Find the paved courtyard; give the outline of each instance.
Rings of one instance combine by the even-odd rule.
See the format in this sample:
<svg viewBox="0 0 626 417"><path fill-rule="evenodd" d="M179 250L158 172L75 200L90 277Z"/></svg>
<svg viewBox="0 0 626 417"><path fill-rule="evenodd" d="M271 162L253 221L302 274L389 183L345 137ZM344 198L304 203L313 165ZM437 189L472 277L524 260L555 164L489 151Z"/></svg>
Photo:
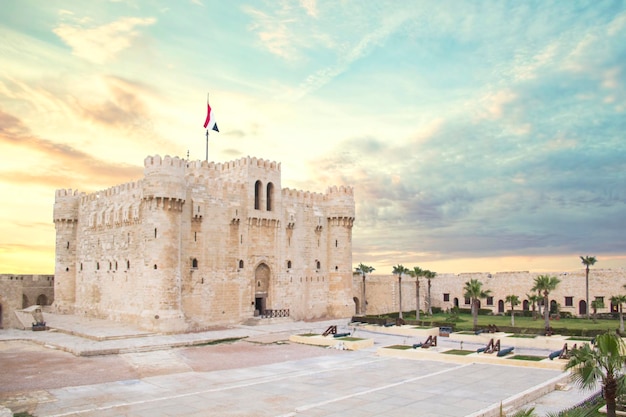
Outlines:
<svg viewBox="0 0 626 417"><path fill-rule="evenodd" d="M414 343L407 337L361 332L358 336L375 338L375 347L354 352L291 344L286 341L290 333L321 332L330 324L338 324L340 330L351 331L345 319L325 322L284 322L271 325L239 326L186 335L144 335L132 338L132 329L122 336L116 326L92 321L85 329L90 335L71 335L61 332L31 332L0 329L0 343L22 343L28 346L37 343L54 354L63 354L68 366L51 368L52 377L65 382L26 389L10 389L8 377L0 377L0 404L26 406L34 416L335 416L497 416L501 403L507 406L521 402L536 408L540 415L567 408L593 394L568 385L566 390L539 395L541 388L567 379L561 371L528 367L482 364L458 364L435 360L412 360L378 356L375 351L382 346ZM43 378L47 370L34 367L19 375L20 380ZM88 377L97 374L97 370L110 371L108 380L92 384ZM229 344L211 345L209 341L232 337L246 338ZM0 350L0 366L5 370L9 356ZM89 374L80 379L81 360L92 365L84 370ZM108 355L98 355L99 348L121 352ZM81 327L77 322L59 325ZM58 316L58 320L81 320ZM19 361L19 355L13 355L11 361ZM73 351L71 355L61 350ZM548 352L525 352L536 354Z"/></svg>

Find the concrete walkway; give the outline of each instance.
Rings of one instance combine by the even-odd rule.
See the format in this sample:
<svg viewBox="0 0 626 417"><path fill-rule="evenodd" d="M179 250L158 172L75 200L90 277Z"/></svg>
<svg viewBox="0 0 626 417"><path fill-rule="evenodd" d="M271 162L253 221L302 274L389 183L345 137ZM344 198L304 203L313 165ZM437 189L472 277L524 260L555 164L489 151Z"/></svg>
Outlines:
<svg viewBox="0 0 626 417"><path fill-rule="evenodd" d="M47 400L39 403L35 416L342 416L498 416L500 404L527 404L522 408L535 407L538 416L568 408L593 394L567 384L566 390L553 392L533 399L542 387L567 379L567 375L559 371L502 365L474 364L457 364L436 360L409 360L375 355L378 348L396 344L411 344L418 341L405 337L357 330L357 337L370 337L375 340L374 347L359 351L253 367L209 372L188 372L108 383L48 390ZM46 314L47 323L59 330L50 332L36 332L13 330L0 330L0 340L28 340L80 355L108 354L154 350L193 345L231 338L265 338L273 334L320 333L330 325L337 325L340 332L353 330L346 319L318 322L295 322L289 321L251 326L238 325L207 332L169 335L152 334L110 322ZM439 338L441 346L459 347L457 342ZM548 355L547 351L528 350L520 353ZM465 349L475 348L466 344Z"/></svg>

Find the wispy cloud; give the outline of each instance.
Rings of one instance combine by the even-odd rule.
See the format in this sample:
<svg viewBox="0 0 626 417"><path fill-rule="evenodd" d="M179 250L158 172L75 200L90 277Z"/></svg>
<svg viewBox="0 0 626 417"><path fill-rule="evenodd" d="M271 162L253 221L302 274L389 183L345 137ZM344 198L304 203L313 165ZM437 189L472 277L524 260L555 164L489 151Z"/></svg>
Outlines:
<svg viewBox="0 0 626 417"><path fill-rule="evenodd" d="M99 159L69 145L32 135L29 129L25 127L20 119L4 112L0 108L0 117L3 127L0 131L0 146L12 145L22 147L29 153L37 152L44 158L53 163L42 167L31 167L25 166L22 171L4 170L0 169L0 181L13 184L17 183L61 187L72 184L90 189L100 186L109 186L113 184L140 178L143 171L141 167Z"/></svg>
<svg viewBox="0 0 626 417"><path fill-rule="evenodd" d="M97 64L102 64L115 58L117 54L131 46L133 39L139 36L138 27L154 25L156 18L125 17L106 24L95 26L89 18L73 18L70 23L62 23L52 30L71 48L74 55ZM68 15L67 10L61 15L74 17L74 15Z"/></svg>

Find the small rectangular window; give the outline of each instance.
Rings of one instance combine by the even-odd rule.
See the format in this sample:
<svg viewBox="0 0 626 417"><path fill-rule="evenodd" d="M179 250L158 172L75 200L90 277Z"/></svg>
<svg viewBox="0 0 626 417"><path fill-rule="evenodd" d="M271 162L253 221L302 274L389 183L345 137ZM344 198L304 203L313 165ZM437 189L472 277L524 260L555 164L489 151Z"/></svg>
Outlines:
<svg viewBox="0 0 626 417"><path fill-rule="evenodd" d="M444 293L443 296L443 301L445 302L449 302L450 300L450 294L448 293Z"/></svg>
<svg viewBox="0 0 626 417"><path fill-rule="evenodd" d="M465 297L467 298L464 299L464 303L467 305L471 304L470 303L470 298Z"/></svg>
<svg viewBox="0 0 626 417"><path fill-rule="evenodd" d="M570 307L574 306L573 305L573 297L571 296L566 296L565 299L565 306Z"/></svg>
<svg viewBox="0 0 626 417"><path fill-rule="evenodd" d="M493 298L494 297L491 296L487 297L486 302L487 305L492 306L493 304Z"/></svg>

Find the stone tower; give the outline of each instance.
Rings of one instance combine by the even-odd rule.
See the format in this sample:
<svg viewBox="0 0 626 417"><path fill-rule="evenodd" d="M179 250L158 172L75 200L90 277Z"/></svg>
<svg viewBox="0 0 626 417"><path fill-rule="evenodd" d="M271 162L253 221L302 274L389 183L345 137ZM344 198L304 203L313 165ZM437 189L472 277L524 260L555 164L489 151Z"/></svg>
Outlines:
<svg viewBox="0 0 626 417"><path fill-rule="evenodd" d="M142 200L140 217L144 220L141 226L144 247L142 251L144 260L138 260L138 267L143 269L143 282L142 291L144 299L144 310L140 316L145 327L159 328L164 331L173 331L184 325L184 318L181 307L182 233L182 217L183 207L186 201L186 185L185 181L186 161L177 158L155 156L144 159L144 174Z"/></svg>
<svg viewBox="0 0 626 417"><path fill-rule="evenodd" d="M352 284L347 282L347 277L352 277L352 229L355 216L353 189L349 187L330 187L327 192L328 207L327 212L328 236L327 246L328 254L330 284L329 293L331 297L329 304L331 310L329 316L349 316L354 310L354 304L352 298Z"/></svg>
<svg viewBox="0 0 626 417"><path fill-rule="evenodd" d="M56 232L55 255L55 299L54 304L57 311L64 313L73 313L76 299L76 272L77 266L76 262L78 217L80 195L72 190L61 189L56 191L53 216Z"/></svg>

